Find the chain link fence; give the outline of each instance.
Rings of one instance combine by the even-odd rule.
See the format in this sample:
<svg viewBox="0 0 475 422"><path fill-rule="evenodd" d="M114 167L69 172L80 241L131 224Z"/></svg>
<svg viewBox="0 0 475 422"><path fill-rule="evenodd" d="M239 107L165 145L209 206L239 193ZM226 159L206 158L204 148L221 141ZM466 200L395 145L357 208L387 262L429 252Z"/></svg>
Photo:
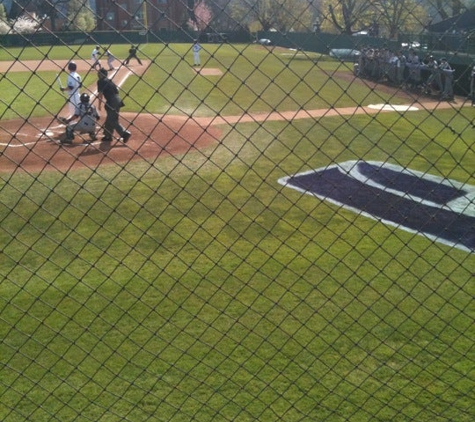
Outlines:
<svg viewBox="0 0 475 422"><path fill-rule="evenodd" d="M377 27L362 7L353 11L355 36L336 30L342 3L256 2L80 2L31 1L3 2L0 98L0 237L2 246L0 272L0 420L7 421L473 421L475 417L474 279L475 213L473 76L470 57L461 60L457 49L439 50L412 40L396 42L381 12ZM399 28L425 33L422 2L399 2L407 18Z"/></svg>

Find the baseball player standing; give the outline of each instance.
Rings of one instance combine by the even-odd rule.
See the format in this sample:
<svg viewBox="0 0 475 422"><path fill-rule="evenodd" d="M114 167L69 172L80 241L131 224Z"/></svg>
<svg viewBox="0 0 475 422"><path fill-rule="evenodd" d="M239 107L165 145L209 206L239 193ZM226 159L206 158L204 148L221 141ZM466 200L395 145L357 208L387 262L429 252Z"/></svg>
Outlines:
<svg viewBox="0 0 475 422"><path fill-rule="evenodd" d="M432 55L428 57L428 62L425 66L430 70L430 75L426 82L425 93L430 94L432 86L435 82L440 93L441 93L443 89L442 84L441 72L439 68L439 65Z"/></svg>
<svg viewBox="0 0 475 422"><path fill-rule="evenodd" d="M446 58L442 58L439 68L442 73L444 77L444 83L443 90L441 94L441 99L443 100L452 101L454 98L453 81L454 75L454 71L451 67Z"/></svg>
<svg viewBox="0 0 475 422"><path fill-rule="evenodd" d="M113 62L116 60L115 56L111 53L110 49L107 49L106 51L107 61L109 68L110 72L112 70L114 70Z"/></svg>
<svg viewBox="0 0 475 422"><path fill-rule="evenodd" d="M409 74L408 81L410 86L414 89L418 87L421 83L421 67L420 58L412 47L409 51L409 54L406 61L406 66L409 70Z"/></svg>
<svg viewBox="0 0 475 422"><path fill-rule="evenodd" d="M199 40L194 40L194 43L192 47L194 62L194 66L199 66L201 65L200 60L200 52L202 48L198 41Z"/></svg>
<svg viewBox="0 0 475 422"><path fill-rule="evenodd" d="M82 81L81 77L77 72L77 66L75 62L71 61L68 65L69 74L67 79L67 83L66 87L62 87L61 90L63 92L67 92L69 97L69 107L70 117L74 115L76 110L80 103L80 89L82 86Z"/></svg>
<svg viewBox="0 0 475 422"><path fill-rule="evenodd" d="M92 66L93 69L97 70L101 68L101 66L99 58L100 50L100 46L96 45L91 54Z"/></svg>

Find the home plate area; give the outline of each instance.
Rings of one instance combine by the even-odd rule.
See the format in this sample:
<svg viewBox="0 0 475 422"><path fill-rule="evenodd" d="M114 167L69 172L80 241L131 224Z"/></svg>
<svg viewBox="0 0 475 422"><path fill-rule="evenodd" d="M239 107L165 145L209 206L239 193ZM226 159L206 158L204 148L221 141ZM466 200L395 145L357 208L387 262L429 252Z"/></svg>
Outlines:
<svg viewBox="0 0 475 422"><path fill-rule="evenodd" d="M87 142L89 136L75 134L75 139L72 145L62 145L60 142L65 132L65 126L58 123L56 119L48 118L31 118L26 122L20 119L2 122L0 133L0 146L2 150L0 157L0 172L12 172L16 170L37 171L48 169L64 170L79 166L95 168L100 165L115 163L125 163L132 160L143 160L152 161L162 154L179 155L208 146L220 140L220 130L215 126L203 127L191 118L174 116L161 116L132 113L122 113L123 120L121 123L133 134L127 144L117 140L110 142L101 142L102 133L98 132L98 141Z"/></svg>

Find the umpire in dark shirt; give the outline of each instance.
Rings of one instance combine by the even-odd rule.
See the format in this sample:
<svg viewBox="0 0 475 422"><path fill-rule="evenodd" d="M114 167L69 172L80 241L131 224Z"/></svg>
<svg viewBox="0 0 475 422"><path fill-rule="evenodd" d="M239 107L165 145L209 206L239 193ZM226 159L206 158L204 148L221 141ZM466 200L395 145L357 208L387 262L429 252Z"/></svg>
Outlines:
<svg viewBox="0 0 475 422"><path fill-rule="evenodd" d="M140 59L137 55L137 51L138 47L136 47L133 45L131 45L131 47L129 50L129 54L124 63L126 65L128 65L130 60L133 58L134 58L138 61L139 65L142 65L142 63Z"/></svg>
<svg viewBox="0 0 475 422"><path fill-rule="evenodd" d="M125 105L119 95L119 91L114 82L107 77L108 73L105 68L101 68L98 72L98 78L97 87L99 104L97 109L102 110L102 101L105 100L106 119L103 127L104 135L102 141L108 142L112 141L114 129L115 129L125 144L131 136L130 132L125 130L123 126L119 122L119 116L120 108Z"/></svg>

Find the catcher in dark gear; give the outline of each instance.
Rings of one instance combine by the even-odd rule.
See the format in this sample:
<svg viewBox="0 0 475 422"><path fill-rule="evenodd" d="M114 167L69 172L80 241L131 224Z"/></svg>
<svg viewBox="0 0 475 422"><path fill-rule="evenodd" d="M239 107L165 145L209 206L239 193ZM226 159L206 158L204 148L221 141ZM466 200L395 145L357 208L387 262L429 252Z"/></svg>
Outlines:
<svg viewBox="0 0 475 422"><path fill-rule="evenodd" d="M65 139L61 142L64 143L71 144L74 139L74 132L82 134L89 134L91 140L96 140L96 123L99 119L99 115L95 106L90 104L90 97L86 92L80 95L80 103L77 107L74 115L70 119L66 119L65 123L68 123L66 130L66 134ZM72 124L70 122L77 119L80 119L78 121Z"/></svg>

